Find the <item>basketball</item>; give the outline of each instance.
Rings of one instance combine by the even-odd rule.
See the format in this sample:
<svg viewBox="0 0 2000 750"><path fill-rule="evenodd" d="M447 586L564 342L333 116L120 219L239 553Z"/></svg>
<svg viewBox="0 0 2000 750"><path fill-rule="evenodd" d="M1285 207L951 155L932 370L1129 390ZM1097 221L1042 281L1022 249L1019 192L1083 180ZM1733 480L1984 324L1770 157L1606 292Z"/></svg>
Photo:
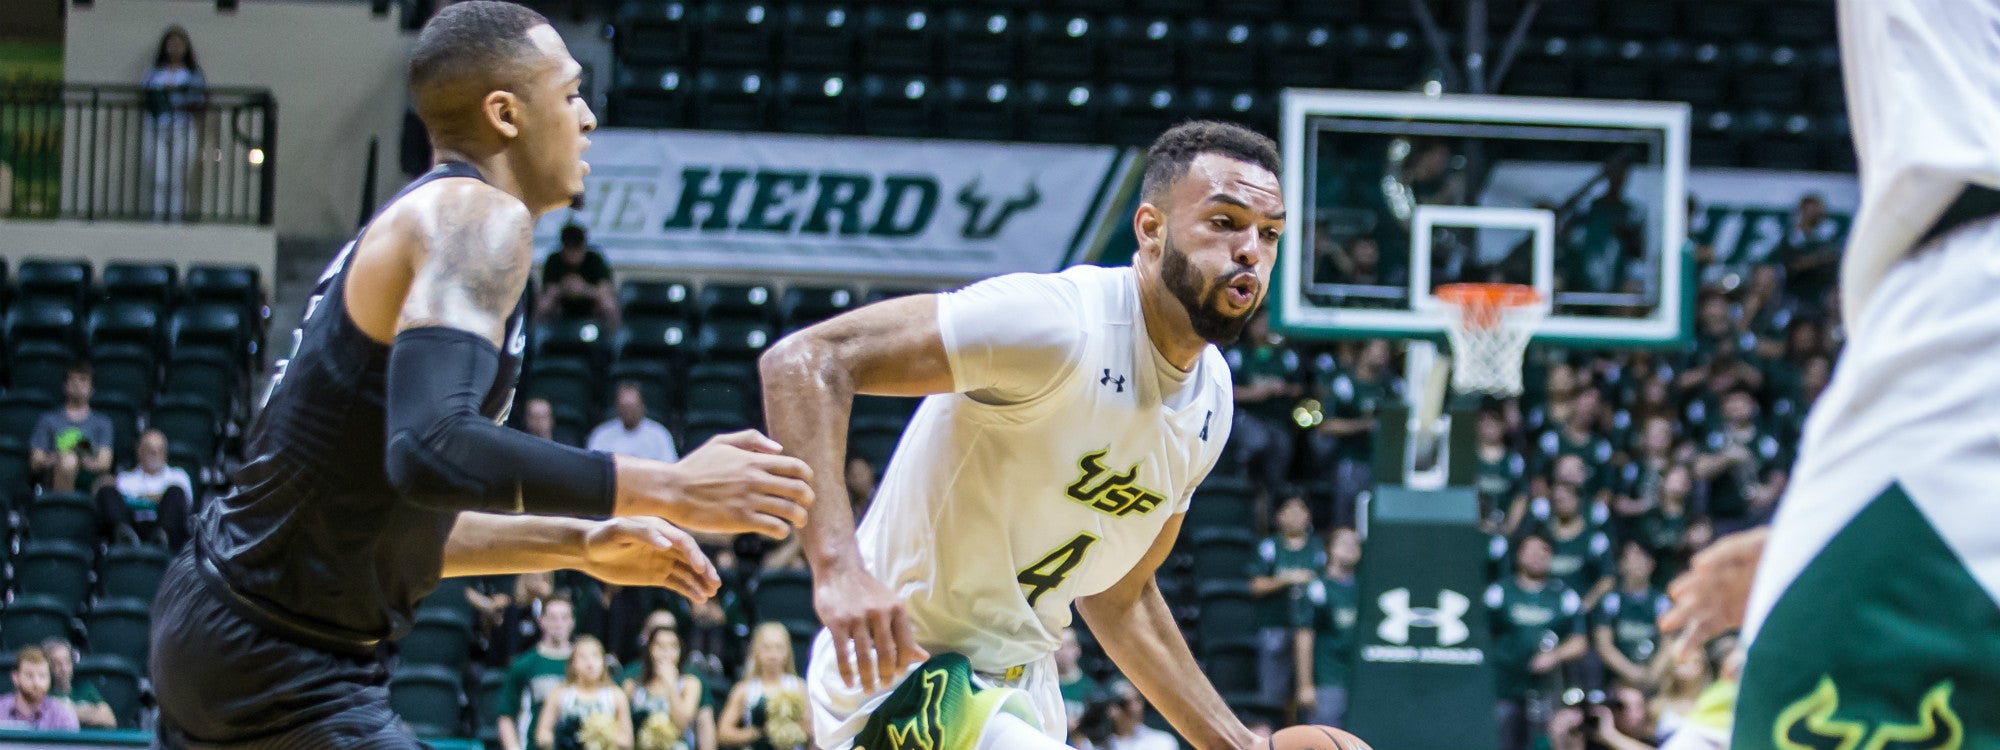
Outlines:
<svg viewBox="0 0 2000 750"><path fill-rule="evenodd" d="M1325 726L1308 725L1291 727L1275 732L1266 747L1272 750L1373 750L1368 744L1352 734L1340 729Z"/></svg>

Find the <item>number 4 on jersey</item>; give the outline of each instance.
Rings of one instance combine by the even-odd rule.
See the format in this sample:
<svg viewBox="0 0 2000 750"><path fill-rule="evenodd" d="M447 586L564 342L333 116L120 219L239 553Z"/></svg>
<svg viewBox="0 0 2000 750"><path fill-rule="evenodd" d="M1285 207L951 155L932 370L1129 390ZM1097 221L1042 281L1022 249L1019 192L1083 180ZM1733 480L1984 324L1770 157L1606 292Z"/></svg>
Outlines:
<svg viewBox="0 0 2000 750"><path fill-rule="evenodd" d="M1088 533L1079 533L1077 536L1047 554L1021 571L1016 578L1019 584L1028 588L1027 601L1032 608L1043 594L1060 586L1080 562L1087 551L1100 538Z"/></svg>

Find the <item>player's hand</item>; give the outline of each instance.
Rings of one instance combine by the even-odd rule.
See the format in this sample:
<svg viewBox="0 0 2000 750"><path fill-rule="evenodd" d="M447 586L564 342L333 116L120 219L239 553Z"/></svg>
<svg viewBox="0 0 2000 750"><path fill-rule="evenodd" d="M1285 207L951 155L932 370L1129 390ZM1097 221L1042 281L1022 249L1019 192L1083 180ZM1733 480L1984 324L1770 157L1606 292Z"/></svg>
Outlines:
<svg viewBox="0 0 2000 750"><path fill-rule="evenodd" d="M657 515L692 530L729 534L756 533L779 541L787 537L793 527L803 527L815 495L810 487L811 469L801 460L779 454L779 445L755 431L747 430L714 437L674 465L659 465L661 470L635 483L647 485L635 489L636 501L627 505L626 476L621 471L619 515Z"/></svg>
<svg viewBox="0 0 2000 750"><path fill-rule="evenodd" d="M612 518L596 523L586 534L583 553L585 573L606 584L629 586L663 586L680 593L697 603L705 602L718 591L720 583L716 570L691 536L662 519L651 517Z"/></svg>
<svg viewBox="0 0 2000 750"><path fill-rule="evenodd" d="M1754 575L1768 536L1768 527L1760 527L1724 537L1693 557L1690 568L1671 583L1668 590L1673 607L1659 619L1659 627L1666 633L1680 632L1679 649L1697 648L1718 636L1741 627Z"/></svg>
<svg viewBox="0 0 2000 750"><path fill-rule="evenodd" d="M871 693L887 688L908 666L928 660L929 654L915 643L914 630L899 599L886 586L863 570L856 568L846 572L831 572L821 577L814 591L815 607L830 636L840 677L847 686L863 688Z"/></svg>

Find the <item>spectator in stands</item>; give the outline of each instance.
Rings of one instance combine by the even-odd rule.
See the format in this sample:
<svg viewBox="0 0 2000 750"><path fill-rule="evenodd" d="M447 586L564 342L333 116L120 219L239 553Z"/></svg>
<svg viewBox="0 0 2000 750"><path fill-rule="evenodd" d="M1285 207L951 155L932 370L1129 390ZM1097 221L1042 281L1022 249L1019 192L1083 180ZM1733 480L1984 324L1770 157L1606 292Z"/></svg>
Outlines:
<svg viewBox="0 0 2000 750"><path fill-rule="evenodd" d="M755 750L797 750L810 746L810 718L807 712L804 683L797 673L791 636L782 623L768 622L758 626L753 633L751 650L743 678L730 691L719 721L718 740L726 747L746 746Z"/></svg>
<svg viewBox="0 0 2000 750"><path fill-rule="evenodd" d="M581 636L574 642L561 685L546 700L536 723L537 746L545 750L583 750L587 748L613 748L624 750L631 749L633 738L629 698L608 676L608 657L601 642L590 636Z"/></svg>
<svg viewBox="0 0 2000 750"><path fill-rule="evenodd" d="M1629 260L1641 257L1645 251L1644 226L1645 214L1636 204L1626 199L1625 190L1628 168L1622 163L1615 162L1606 165L1603 174L1605 188L1569 225L1571 251L1562 255L1562 266L1559 271L1563 289L1572 291L1609 292L1621 290L1625 285L1622 276Z"/></svg>
<svg viewBox="0 0 2000 750"><path fill-rule="evenodd" d="M1549 727L1549 750L1585 750L1589 748L1602 748L1606 750L1654 750L1651 742L1653 725L1644 695L1636 688L1623 687L1605 691L1591 691L1580 704L1566 706L1551 717Z"/></svg>
<svg viewBox="0 0 2000 750"><path fill-rule="evenodd" d="M1055 654L1060 693L1064 702L1069 731L1075 733L1089 698L1099 689L1096 681L1082 668L1080 663L1082 652L1079 640L1073 628L1064 628L1061 632L1059 646Z"/></svg>
<svg viewBox="0 0 2000 750"><path fill-rule="evenodd" d="M1353 528L1342 527L1334 530L1328 537L1326 563L1319 577L1308 586L1295 618L1296 661L1299 678L1296 699L1302 721L1328 726L1343 727L1348 698L1348 681L1359 643L1355 629L1358 613L1358 596L1354 575L1361 553L1360 538Z"/></svg>
<svg viewBox="0 0 2000 750"><path fill-rule="evenodd" d="M1645 546L1655 561L1654 585L1663 586L1682 571L1693 550L1689 542L1690 518L1688 508L1693 485L1692 471L1687 465L1677 463L1666 471L1662 478L1656 504L1639 515L1633 526L1632 539Z"/></svg>
<svg viewBox="0 0 2000 750"><path fill-rule="evenodd" d="M140 435L136 449L136 464L130 469L117 474L114 482L100 484L95 495L100 514L114 543L157 544L178 552L189 537L188 525L193 491L191 479L184 469L168 465L168 440L161 431L149 429Z"/></svg>
<svg viewBox="0 0 2000 750"><path fill-rule="evenodd" d="M1294 443L1298 428L1292 417L1292 409L1305 392L1303 362L1298 353L1269 331L1268 313L1259 313L1250 322L1246 335L1226 353L1235 382L1234 391L1236 410L1230 445L1264 491L1276 495L1285 484L1294 451Z"/></svg>
<svg viewBox="0 0 2000 750"><path fill-rule="evenodd" d="M1550 492L1550 516L1541 531L1552 545L1550 574L1580 596L1582 611L1587 611L1615 586L1614 569L1608 535L1598 528L1584 511L1580 486L1560 473ZM1564 456L1558 466L1580 467L1581 459L1574 456ZM1581 468L1567 472L1573 477Z"/></svg>
<svg viewBox="0 0 2000 750"><path fill-rule="evenodd" d="M1494 634L1488 658L1492 661L1498 699L1495 710L1503 750L1524 750L1533 734L1530 716L1548 716L1554 697L1560 692L1563 666L1580 657L1589 649L1583 634L1576 632L1576 618L1582 610L1579 596L1550 574L1551 542L1544 536L1529 534L1516 541L1514 574L1488 587L1486 601ZM1548 633L1556 636L1552 644L1544 638Z"/></svg>
<svg viewBox="0 0 2000 750"><path fill-rule="evenodd" d="M1705 451L1695 459L1695 473L1709 485L1707 514L1716 525L1718 534L1725 534L1763 522L1781 494L1789 464L1787 453L1777 438L1757 424L1758 409L1755 397L1747 389L1728 391L1722 402L1722 424L1709 434Z"/></svg>
<svg viewBox="0 0 2000 750"><path fill-rule="evenodd" d="M206 103L206 80L193 52L189 35L180 25L171 25L162 34L154 62L141 83L145 93L144 143L145 154L142 163L150 174L151 212L153 220L180 221L186 210L189 173L199 146L199 120Z"/></svg>
<svg viewBox="0 0 2000 750"><path fill-rule="evenodd" d="M714 711L704 683L698 676L683 672L684 654L678 634L671 625L651 628L647 632L643 658L635 664L623 684L631 699L630 720L635 729L635 750L715 750Z"/></svg>
<svg viewBox="0 0 2000 750"><path fill-rule="evenodd" d="M1269 705L1283 705L1292 694L1293 664L1292 646L1296 603L1304 596L1305 589L1326 566L1326 549L1311 538L1311 516L1304 498L1293 494L1282 501L1276 514L1277 533L1261 541L1250 569L1249 593L1259 599L1257 607L1260 698Z"/></svg>
<svg viewBox="0 0 2000 750"><path fill-rule="evenodd" d="M586 229L576 224L567 224L559 232L560 247L546 258L541 279L542 288L537 313L542 316L595 317L611 329L619 326L620 314L611 268L603 255L589 246Z"/></svg>
<svg viewBox="0 0 2000 750"><path fill-rule="evenodd" d="M1650 712L1655 720L1653 735L1664 743L1696 714L1698 699L1711 682L1712 672L1707 654L1702 649L1662 649L1655 657L1651 668L1652 676L1658 687L1652 700Z"/></svg>
<svg viewBox="0 0 2000 750"><path fill-rule="evenodd" d="M672 437L662 424L647 417L647 406L640 388L636 383L625 382L617 385L615 399L615 416L595 428L588 438L587 446L590 450L670 462L678 460Z"/></svg>
<svg viewBox="0 0 2000 750"><path fill-rule="evenodd" d="M48 691L49 698L67 702L75 713L81 726L96 729L111 729L116 727L116 719L111 708L93 684L75 681L75 664L77 655L68 641L60 637L50 637L42 641L41 647L49 662L50 684Z"/></svg>
<svg viewBox="0 0 2000 750"><path fill-rule="evenodd" d="M526 750L529 738L538 738L545 704L565 681L569 664L574 652L572 637L574 622L574 605L566 598L553 597L538 601L540 641L534 649L520 655L509 667L499 693L496 709L498 734L503 750Z"/></svg>
<svg viewBox="0 0 2000 750"><path fill-rule="evenodd" d="M78 362L68 367L64 382L64 405L41 415L31 435L31 467L47 490L54 492L71 492L90 487L98 477L112 468L114 426L108 417L94 412L90 406L92 391L92 371L88 363Z"/></svg>
<svg viewBox="0 0 2000 750"><path fill-rule="evenodd" d="M1531 466L1531 470L1547 471L1563 457L1572 456L1582 460L1582 476L1575 480L1579 490L1592 499L1608 498L1609 490L1606 474L1616 451L1611 442L1600 433L1603 414L1601 393L1591 385L1579 385L1569 400L1565 416L1540 435L1537 442L1541 459L1538 466Z"/></svg>
<svg viewBox="0 0 2000 750"><path fill-rule="evenodd" d="M555 597L553 573L544 571L519 574L512 577L511 592L499 613L500 623L494 630L490 646L488 666L505 671L515 658L540 641L541 635L538 623L543 612L545 603Z"/></svg>
<svg viewBox="0 0 2000 750"><path fill-rule="evenodd" d="M523 413L522 429L529 434L543 439L554 440L555 420L552 404L547 398L533 397L526 400L523 405Z"/></svg>
<svg viewBox="0 0 2000 750"><path fill-rule="evenodd" d="M1504 416L1496 409L1485 409L1480 412L1476 431L1475 482L1482 508L1482 525L1488 533L1512 533L1519 523L1519 514L1525 510L1527 498L1526 465L1524 458L1509 442Z"/></svg>
<svg viewBox="0 0 2000 750"><path fill-rule="evenodd" d="M1090 750L1178 750L1180 743L1170 734L1144 724L1148 704L1131 683L1121 677L1111 681L1110 692L1113 698L1108 707L1111 731L1107 741L1100 746L1091 744Z"/></svg>
<svg viewBox="0 0 2000 750"><path fill-rule="evenodd" d="M1351 373L1329 368L1321 371L1317 395L1327 416L1318 427L1312 441L1318 465L1334 467L1336 523L1348 521L1356 496L1371 484L1372 440L1377 425L1376 412L1385 403L1400 398L1402 388L1391 369L1389 341L1374 338L1361 347Z"/></svg>
<svg viewBox="0 0 2000 750"><path fill-rule="evenodd" d="M1646 666L1658 649L1660 634L1656 619L1667 611L1668 601L1664 592L1653 583L1655 563L1652 555L1641 542L1629 541L1622 544L1618 568L1620 583L1616 589L1602 597L1591 615L1591 636L1595 652L1618 683L1645 688L1651 683Z"/></svg>
<svg viewBox="0 0 2000 750"><path fill-rule="evenodd" d="M0 697L0 729L15 729L49 731L77 731L80 727L77 715L66 701L50 699L51 669L49 657L40 647L28 646L18 650L15 669L12 674L14 693Z"/></svg>
<svg viewBox="0 0 2000 750"><path fill-rule="evenodd" d="M1824 309L1826 295L1836 286L1842 239L1841 227L1829 217L1824 197L1810 192L1799 199L1793 219L1778 247L1773 252L1774 258L1785 264L1788 292L1803 303L1817 309Z"/></svg>

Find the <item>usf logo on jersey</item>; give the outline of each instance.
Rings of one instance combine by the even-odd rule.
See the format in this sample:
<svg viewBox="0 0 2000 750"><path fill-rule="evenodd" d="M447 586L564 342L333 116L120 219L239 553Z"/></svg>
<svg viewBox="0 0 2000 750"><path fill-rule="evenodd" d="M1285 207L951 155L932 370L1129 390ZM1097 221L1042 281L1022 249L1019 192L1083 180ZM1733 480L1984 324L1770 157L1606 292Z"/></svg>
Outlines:
<svg viewBox="0 0 2000 750"><path fill-rule="evenodd" d="M1161 494L1134 484L1144 462L1137 462L1124 472L1114 474L1102 462L1110 449L1106 448L1084 455L1079 462L1080 476L1065 489L1068 497L1093 509L1117 517L1123 517L1135 514L1144 515L1160 505L1166 499Z"/></svg>
<svg viewBox="0 0 2000 750"><path fill-rule="evenodd" d="M1838 688L1830 677L1823 676L1812 692L1796 701L1780 713L1772 731L1773 745L1781 750L1959 750L1965 737L1962 722L1950 703L1953 685L1950 681L1938 682L1926 693L1916 708L1913 722L1907 723L1885 720L1873 722L1835 717L1839 704Z"/></svg>

